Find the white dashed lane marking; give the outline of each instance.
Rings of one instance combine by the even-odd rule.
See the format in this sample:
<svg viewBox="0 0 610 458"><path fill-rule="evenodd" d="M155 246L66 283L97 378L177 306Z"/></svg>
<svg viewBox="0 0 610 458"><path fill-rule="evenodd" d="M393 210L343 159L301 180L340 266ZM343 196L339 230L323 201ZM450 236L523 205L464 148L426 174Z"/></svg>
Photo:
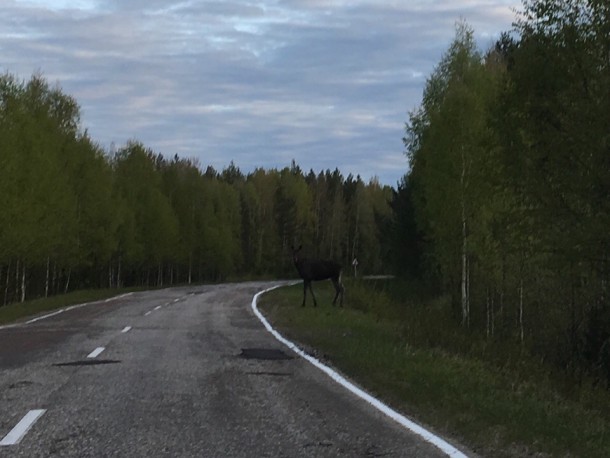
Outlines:
<svg viewBox="0 0 610 458"><path fill-rule="evenodd" d="M28 412L19 422L0 442L0 446L8 446L18 444L37 421L47 411L44 409L36 409ZM61 309L43 316L37 317L26 322L26 324L31 324L37 321L45 319L62 313L72 309L92 304L86 303ZM105 347L96 347L86 358L95 358L105 351ZM125 297L133 293L128 293L123 295L104 300L103 302L108 302L112 300ZM128 333L133 327L130 326L125 326L120 333ZM153 310L159 310L162 306L160 305L149 311L143 315L147 316L151 314ZM18 325L9 325L0 327L3 328L13 327ZM173 303L178 302L180 298L173 300ZM171 303L165 304L170 305Z"/></svg>
<svg viewBox="0 0 610 458"><path fill-rule="evenodd" d="M101 354L105 349L105 347L98 347L90 353L87 357L88 358L95 358Z"/></svg>
<svg viewBox="0 0 610 458"><path fill-rule="evenodd" d="M0 442L0 446L6 446L18 444L33 425L47 410L41 409L29 411L22 419Z"/></svg>
<svg viewBox="0 0 610 458"><path fill-rule="evenodd" d="M37 421L47 411L44 409L35 409L28 412L6 436L0 440L0 446L9 446L18 444ZM89 305L94 303L85 303L61 309L51 313L29 320L24 324L31 324L51 317L73 309ZM86 358L95 358L101 354L105 349L105 347L98 347L90 353ZM128 293L122 295L107 299L102 302L105 302L126 297L133 293ZM132 326L127 326L122 329L121 333L126 333L132 329ZM13 324L0 327L1 329L18 326L18 324ZM157 310L162 307L159 306L154 309ZM151 310L145 314L150 314Z"/></svg>

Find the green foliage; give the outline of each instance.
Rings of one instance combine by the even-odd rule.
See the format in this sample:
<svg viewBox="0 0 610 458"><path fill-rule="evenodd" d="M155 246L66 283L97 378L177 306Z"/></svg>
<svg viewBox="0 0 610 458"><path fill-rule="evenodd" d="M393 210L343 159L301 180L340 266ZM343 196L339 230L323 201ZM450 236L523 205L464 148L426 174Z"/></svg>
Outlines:
<svg viewBox="0 0 610 458"><path fill-rule="evenodd" d="M421 107L411 113L404 140L411 166L405 181L412 206L402 205L404 213L412 209L417 231L410 230L412 241L401 243L417 254L417 247L423 247L420 266L428 283L438 279L441 290L451 298L449 307L471 331L481 330L488 339L499 338L535 353L578 379L589 372L609 383L607 352L610 330L605 319L608 303L610 228L610 103L610 11L606 3L594 0L526 0L512 34L503 34L497 44L483 56L474 46L472 29L459 23L454 41L426 83ZM415 245L419 237L425 243Z"/></svg>
<svg viewBox="0 0 610 458"><path fill-rule="evenodd" d="M281 170L256 170L245 176L233 162L220 173L208 166L204 173L195 161L176 157L169 161L137 141L130 141L110 157L81 129L79 107L75 100L37 75L23 83L7 73L0 78L0 225L0 292L4 293L0 303L23 301L28 297L48 296L76 288L174 284L226 279L237 276L295 275L289 249L292 244L303 244L309 254L335 258L350 263L353 256L360 256L364 271L375 272L384 268L380 244L381 230L390 216L389 202L390 190L373 181L366 185L359 177L346 179L337 171L305 175L295 163Z"/></svg>

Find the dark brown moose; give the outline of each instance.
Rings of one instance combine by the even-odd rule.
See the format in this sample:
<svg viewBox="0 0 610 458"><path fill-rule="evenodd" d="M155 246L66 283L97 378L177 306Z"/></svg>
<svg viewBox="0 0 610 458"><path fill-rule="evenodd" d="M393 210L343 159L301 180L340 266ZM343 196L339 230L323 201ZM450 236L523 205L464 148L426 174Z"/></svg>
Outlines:
<svg viewBox="0 0 610 458"><path fill-rule="evenodd" d="M340 306L343 306L344 287L341 282L341 274L342 266L331 260L312 259L301 257L300 253L302 246L296 249L292 247L293 260L296 268L300 276L304 281L304 293L302 306L305 306L307 289L309 288L315 306L317 306L316 299L311 284L312 281L317 281L331 279L335 289L336 294L332 302L334 306L338 297L340 296Z"/></svg>

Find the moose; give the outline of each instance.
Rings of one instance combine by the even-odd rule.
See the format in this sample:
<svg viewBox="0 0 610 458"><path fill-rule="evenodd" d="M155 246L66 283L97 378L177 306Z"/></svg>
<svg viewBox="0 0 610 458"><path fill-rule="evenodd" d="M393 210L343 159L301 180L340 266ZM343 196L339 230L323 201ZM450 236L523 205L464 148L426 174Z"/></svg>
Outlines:
<svg viewBox="0 0 610 458"><path fill-rule="evenodd" d="M318 281L328 279L332 280L336 293L332 303L335 305L338 297L340 296L340 306L343 306L344 287L341 282L341 274L342 266L331 260L312 259L301 257L300 252L303 246L299 246L296 250L293 246L292 248L293 261L300 276L304 282L304 292L302 306L305 307L307 289L309 288L315 306L317 306L316 299L311 284L312 281Z"/></svg>

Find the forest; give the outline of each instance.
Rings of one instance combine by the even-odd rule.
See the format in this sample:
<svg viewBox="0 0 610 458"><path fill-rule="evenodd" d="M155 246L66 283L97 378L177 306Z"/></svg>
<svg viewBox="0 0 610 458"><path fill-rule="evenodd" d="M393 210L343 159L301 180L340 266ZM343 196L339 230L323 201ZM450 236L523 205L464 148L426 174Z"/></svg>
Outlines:
<svg viewBox="0 0 610 458"><path fill-rule="evenodd" d="M470 26L458 22L455 39L427 80L421 105L409 113L404 141L411 168L399 188L394 207L405 235L398 251L417 254L406 270L451 296L452 314L467 332L485 335L487 339L513 343L580 380L584 374L610 385L610 300L608 296L610 241L610 4L605 0L526 0L511 32L505 32L487 52L478 51Z"/></svg>
<svg viewBox="0 0 610 458"><path fill-rule="evenodd" d="M294 163L281 170L257 169L245 176L233 162L223 171L200 167L195 160L174 157L167 159L136 141L130 141L112 154L98 146L80 126L80 107L75 99L48 83L41 75L34 75L26 82L6 73L0 79L0 278L1 305L76 289L140 285L159 286L245 277L295 276L290 247L302 243L310 255L334 258L349 266L355 256L366 271L375 272L382 268L379 232L388 224L391 210L388 203L393 191L375 180L365 183L358 177L344 176L337 170L305 173Z"/></svg>
<svg viewBox="0 0 610 458"><path fill-rule="evenodd" d="M79 102L37 73L25 82L7 73L0 80L0 305L82 288L167 285L241 278L295 277L289 246L302 243L309 255L339 260L349 273L355 257L362 273L396 273L398 282L417 282L438 296L450 297L448 312L465 335L514 346L577 378L587 376L610 385L610 268L610 4L605 0L525 0L513 27L484 52L477 47L473 31L464 21L457 24L455 38L427 80L420 105L408 114L404 140L408 169L396 189L332 170L304 172L295 162L282 169L260 169L244 174L234 162L221 171L178 156L166 157L133 139L112 153L99 146L81 125Z"/></svg>

